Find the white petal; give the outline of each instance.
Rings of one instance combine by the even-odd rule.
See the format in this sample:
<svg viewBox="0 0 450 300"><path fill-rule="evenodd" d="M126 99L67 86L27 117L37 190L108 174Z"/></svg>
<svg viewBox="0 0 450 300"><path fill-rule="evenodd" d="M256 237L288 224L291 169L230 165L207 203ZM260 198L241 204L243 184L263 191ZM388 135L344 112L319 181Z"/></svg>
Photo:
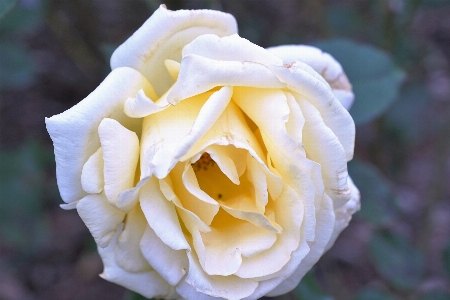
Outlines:
<svg viewBox="0 0 450 300"><path fill-rule="evenodd" d="M211 10L185 10L171 11L166 9L165 6L161 6L129 39L116 49L111 58L111 65L112 69L122 66L129 66L143 73L150 81L155 86L156 92L160 95L166 91L173 82L164 65L165 59L171 59L177 61L181 61L181 51L184 46L189 43L197 37L204 34L211 33L221 36L229 35L237 32L237 25L233 15Z"/></svg>
<svg viewBox="0 0 450 300"><path fill-rule="evenodd" d="M123 191L133 187L135 178L135 173L139 156L139 140L135 133L125 128L118 122L112 119L104 118L100 124L98 130L103 151L104 163L104 177L105 185L104 190L109 202L114 205L119 194Z"/></svg>
<svg viewBox="0 0 450 300"><path fill-rule="evenodd" d="M78 202L79 201L74 201L76 202L72 202L67 204L60 204L60 207L65 210L70 210L75 209Z"/></svg>
<svg viewBox="0 0 450 300"><path fill-rule="evenodd" d="M129 211L136 205L139 200L139 192L141 187L148 181L150 177L144 177L137 183L135 187L126 190L120 193L118 197L117 196L116 204L115 206L124 212L128 212Z"/></svg>
<svg viewBox="0 0 450 300"><path fill-rule="evenodd" d="M181 64L179 77L168 97L168 102L174 104L192 96L200 94L218 86L245 86L263 88L282 88L286 85L279 81L266 66L261 64L252 62L226 61L215 60L196 55L188 55L182 59Z"/></svg>
<svg viewBox="0 0 450 300"><path fill-rule="evenodd" d="M339 235L348 225L352 217L352 215L360 209L360 193L358 189L354 184L351 178L349 176L348 179L349 188L351 191L351 195L350 199L346 204L339 208L335 210L336 220L332 236L327 244L326 249L327 250L332 246Z"/></svg>
<svg viewBox="0 0 450 300"><path fill-rule="evenodd" d="M355 126L352 118L348 112L340 103L333 94L331 89L321 76L309 67L301 62L297 62L289 68L273 66L269 66L272 72L276 75L278 79L287 84L290 90L303 96L318 109L325 123L335 134L344 148L346 153L347 160L353 158L355 131Z"/></svg>
<svg viewBox="0 0 450 300"><path fill-rule="evenodd" d="M165 298L173 293L172 289L168 283L155 271L149 271L137 273L128 272L117 265L114 253L114 249L116 245L116 238L121 231L120 227L118 231L107 248L97 248L102 259L104 266L104 271L100 276L104 279L123 286L148 298Z"/></svg>
<svg viewBox="0 0 450 300"><path fill-rule="evenodd" d="M139 205L137 205L127 214L123 230L118 236L114 250L115 259L118 266L127 271L134 273L149 271L151 268L147 261L142 254L140 247L140 241L144 233L145 228L147 224L145 218Z"/></svg>
<svg viewBox="0 0 450 300"><path fill-rule="evenodd" d="M241 299L252 294L258 285L258 283L249 279L243 279L232 275L228 276L215 276L207 275L202 269L196 257L192 252L188 252L189 264L189 271L185 281L194 287L198 291L214 297L222 297L228 299Z"/></svg>
<svg viewBox="0 0 450 300"><path fill-rule="evenodd" d="M184 47L182 53L183 58L192 54L219 61L255 62L265 65L277 65L281 66L283 62L280 58L261 47L243 38L236 34L222 37L212 34L206 34L198 37L189 44Z"/></svg>
<svg viewBox="0 0 450 300"><path fill-rule="evenodd" d="M108 246L118 226L124 218L125 214L119 210L116 209L109 204L104 194L97 194L87 195L78 202L76 207L79 215L88 228L98 245L102 248Z"/></svg>
<svg viewBox="0 0 450 300"><path fill-rule="evenodd" d="M317 221L316 232L316 238L314 242L309 243L310 249L309 253L304 258L294 273L282 282L273 290L266 295L271 296L276 296L284 294L295 288L303 277L321 257L332 234L332 230L333 226L331 226L335 220L332 201L329 197L325 197L322 202L320 209L316 217Z"/></svg>
<svg viewBox="0 0 450 300"><path fill-rule="evenodd" d="M81 175L81 182L83 190L88 193L99 193L103 191L104 182L103 175L103 170L104 166L103 161L103 152L101 146L88 160L83 167Z"/></svg>
<svg viewBox="0 0 450 300"><path fill-rule="evenodd" d="M333 200L335 207L339 207L346 203L350 197L350 191L347 182L348 175L347 168L347 162L345 152L337 137L325 124L318 110L311 104L307 101L298 99L306 120L303 132L303 139L308 158L320 164L322 168L322 174L325 186L325 191Z"/></svg>
<svg viewBox="0 0 450 300"><path fill-rule="evenodd" d="M173 203L167 200L161 192L157 178L153 177L141 188L139 197L142 210L143 211L149 225L154 230L156 234L166 245L175 250L189 249L189 246L183 233L179 222L175 208Z"/></svg>
<svg viewBox="0 0 450 300"><path fill-rule="evenodd" d="M135 128L140 130L141 120L131 119L123 113L123 106L127 98L134 97L140 88L146 91L150 86L147 80L138 72L130 68L118 68L111 72L96 90L75 106L62 113L46 119L46 126L54 144L58 186L63 200L68 203L79 200L86 194L82 188L80 179L83 166L91 155L95 153L100 146L97 130L100 123L104 118L111 117L118 120L129 129Z"/></svg>
<svg viewBox="0 0 450 300"><path fill-rule="evenodd" d="M126 115L132 118L142 118L151 114L156 113L163 110L169 106L169 103L162 101L164 102L155 103L151 98L147 97L147 96L143 90L139 90L135 98L128 98L126 102L125 101L124 111ZM156 99L156 97L152 99Z"/></svg>
<svg viewBox="0 0 450 300"><path fill-rule="evenodd" d="M212 297L198 291L184 280L176 286L176 290L180 296L184 299L207 300L225 300L224 298Z"/></svg>
<svg viewBox="0 0 450 300"><path fill-rule="evenodd" d="M144 234L140 242L140 247L143 255L154 269L172 286L176 286L186 273L189 265L186 250L174 250L161 241L150 226L146 226Z"/></svg>

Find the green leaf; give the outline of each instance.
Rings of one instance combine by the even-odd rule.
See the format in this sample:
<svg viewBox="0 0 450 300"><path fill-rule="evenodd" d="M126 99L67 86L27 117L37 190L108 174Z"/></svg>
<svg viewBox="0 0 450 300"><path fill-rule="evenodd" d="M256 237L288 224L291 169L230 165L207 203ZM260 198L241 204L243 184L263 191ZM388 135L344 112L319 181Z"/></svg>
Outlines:
<svg viewBox="0 0 450 300"><path fill-rule="evenodd" d="M417 298L417 300L446 300L450 299L450 294L444 291L432 291L424 294Z"/></svg>
<svg viewBox="0 0 450 300"><path fill-rule="evenodd" d="M130 291L129 291L126 297L126 300L148 300L150 299L148 298L147 298L137 293ZM153 298L149 300L155 300Z"/></svg>
<svg viewBox="0 0 450 300"><path fill-rule="evenodd" d="M14 7L17 3L18 0L1 0L0 3L0 21L2 20L4 16L8 14Z"/></svg>
<svg viewBox="0 0 450 300"><path fill-rule="evenodd" d="M450 276L450 243L449 241L443 251L443 257L442 255L443 262L443 266L448 275Z"/></svg>
<svg viewBox="0 0 450 300"><path fill-rule="evenodd" d="M0 89L15 89L27 87L33 83L35 79L35 72L37 68L34 61L25 48L13 43L3 41L2 43L0 40Z"/></svg>
<svg viewBox="0 0 450 300"><path fill-rule="evenodd" d="M397 300L398 298L386 291L376 288L365 288L359 292L356 297L353 298L353 300Z"/></svg>
<svg viewBox="0 0 450 300"><path fill-rule="evenodd" d="M369 256L373 262L379 274L397 288L403 290L413 290L419 283L421 281L424 270L424 255L417 249L410 245L406 239L399 235L392 232L383 232L375 233L369 243Z"/></svg>
<svg viewBox="0 0 450 300"><path fill-rule="evenodd" d="M397 214L397 207L395 204L395 197L392 191L391 186L387 179L378 171L376 167L367 163L357 160L353 160L348 163L348 167L349 173L355 184L360 190L362 202L361 209L356 215L375 225L384 225L390 222Z"/></svg>
<svg viewBox="0 0 450 300"><path fill-rule="evenodd" d="M359 44L346 39L330 39L332 40L322 41L315 44L319 48L335 57L340 62L352 85L355 96L355 101L350 111L356 125L363 124L371 121L385 112L394 101L398 95L404 76L403 71L396 67L391 56L387 53L379 49L372 46Z"/></svg>
<svg viewBox="0 0 450 300"><path fill-rule="evenodd" d="M313 271L309 271L302 279L298 286L293 290L299 300L332 300L333 298L322 291L319 286L315 279Z"/></svg>

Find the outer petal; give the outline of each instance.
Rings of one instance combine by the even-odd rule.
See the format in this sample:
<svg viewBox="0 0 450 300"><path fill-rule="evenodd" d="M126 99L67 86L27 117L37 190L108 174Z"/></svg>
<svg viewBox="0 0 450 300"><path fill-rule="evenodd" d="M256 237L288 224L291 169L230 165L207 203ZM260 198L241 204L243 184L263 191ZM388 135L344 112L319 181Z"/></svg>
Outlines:
<svg viewBox="0 0 450 300"><path fill-rule="evenodd" d="M189 270L188 275L186 278L186 282L194 287L198 291L214 297L222 297L228 299L241 299L252 294L258 285L258 283L249 279L243 279L232 275L230 276L221 276L207 275L201 267L197 258L192 252L188 252L189 264Z"/></svg>
<svg viewBox="0 0 450 300"><path fill-rule="evenodd" d="M46 119L47 129L53 141L55 150L57 180L60 193L63 200L68 203L79 200L86 194L83 190L81 184L81 174L83 166L88 159L100 146L97 129L101 121L107 117L115 119L129 129L140 131L141 121L127 117L123 112L123 106L127 98L135 96L140 89L147 90L150 86L147 80L138 71L128 68L119 68L112 71L99 87L82 101L70 109L62 113Z"/></svg>
<svg viewBox="0 0 450 300"><path fill-rule="evenodd" d="M118 284L138 293L148 298L166 298L166 296L173 295L174 292L170 285L155 271L149 271L137 273L128 272L117 265L114 253L114 249L116 245L116 240L122 229L121 227L114 236L109 246L105 248L97 248L102 259L104 266L104 271L100 276L104 279L114 283Z"/></svg>
<svg viewBox="0 0 450 300"><path fill-rule="evenodd" d="M343 206L335 210L336 220L332 236L327 244L326 249L327 250L332 246L339 235L348 225L351 219L353 214L360 209L360 193L358 189L354 184L351 178L348 176L348 181L349 187L351 191L351 196L349 201Z"/></svg>
<svg viewBox="0 0 450 300"><path fill-rule="evenodd" d="M187 257L186 250L173 250L161 241L161 240L155 233L151 227L147 225L143 236L140 242L140 246L142 253L150 264L170 285L174 286L178 284L178 283L187 272L189 263Z"/></svg>
<svg viewBox="0 0 450 300"><path fill-rule="evenodd" d="M152 269L142 254L140 247L140 241L144 233L146 225L146 220L139 205L137 205L127 214L123 231L118 236L116 242L116 246L114 250L117 265L127 271L135 273L140 272L144 272Z"/></svg>
<svg viewBox="0 0 450 300"><path fill-rule="evenodd" d="M116 209L109 204L104 194L96 194L92 195L88 195L79 201L76 206L79 215L90 231L96 242L101 247L106 247L110 242L112 237L116 230L117 226L121 223L125 216L125 214L119 210Z"/></svg>
<svg viewBox="0 0 450 300"><path fill-rule="evenodd" d="M303 131L303 137L304 145L308 158L320 164L322 169L322 174L327 194L333 199L335 207L339 207L345 204L350 198L350 191L348 187L347 180L348 176L346 156L343 148L335 134L326 126L318 110L312 104L305 100L298 99L301 108L304 113L306 122Z"/></svg>
<svg viewBox="0 0 450 300"><path fill-rule="evenodd" d="M312 242L309 243L310 251L303 259L296 270L287 279L283 281L273 290L266 295L270 296L275 296L287 293L288 292L295 288L303 277L320 258L326 249L325 248L331 237L332 233L332 225L335 220L332 201L329 197L325 197L322 202L320 208L316 217L317 221L316 232L316 239Z"/></svg>
<svg viewBox="0 0 450 300"><path fill-rule="evenodd" d="M284 46L271 47L267 49L272 53L282 59L284 64L291 65L297 61L305 63L311 67L325 79L330 85L336 97L347 110L349 110L354 101L354 95L352 91L352 87L339 62L336 61L330 54L326 53L315 47L304 45L282 45Z"/></svg>
<svg viewBox="0 0 450 300"><path fill-rule="evenodd" d="M348 160L352 159L354 150L355 128L354 121L348 112L343 107L333 94L330 87L320 75L316 73L313 69L301 62L297 62L293 65L288 67L269 66L272 72L276 75L278 79L287 84L288 88L292 91L301 95L314 105L319 111L326 125L335 133L345 150L347 159Z"/></svg>
<svg viewBox="0 0 450 300"><path fill-rule="evenodd" d="M114 52L111 58L111 65L112 69L123 66L129 66L143 73L155 87L156 93L160 95L168 89L173 82L173 80L164 65L164 61L168 59L179 61L181 60L181 49L197 37L204 34L213 33L222 36L233 34L237 32L237 25L233 16L229 14L210 10L197 10L189 11L185 10L173 11L167 10L163 4L137 31Z"/></svg>

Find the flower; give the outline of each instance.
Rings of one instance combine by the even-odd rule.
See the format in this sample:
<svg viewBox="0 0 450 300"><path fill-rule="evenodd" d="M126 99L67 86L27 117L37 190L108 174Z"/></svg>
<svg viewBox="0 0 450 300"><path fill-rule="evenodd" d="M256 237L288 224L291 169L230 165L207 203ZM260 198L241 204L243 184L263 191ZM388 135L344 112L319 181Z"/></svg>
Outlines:
<svg viewBox="0 0 450 300"><path fill-rule="evenodd" d="M264 295L273 296L292 290L347 225L353 213L359 209L359 193L347 174L347 162L353 155L355 132L354 123L347 110L353 100L351 86L340 65L329 55L309 46L286 46L264 49L238 36L235 19L229 14L209 10L171 11L162 6L130 38L115 51L111 59L112 71L96 90L72 108L46 120L47 128L54 143L58 185L65 209L76 209L96 241L104 266L102 277L150 298L209 299L215 297L229 299L255 299Z"/></svg>

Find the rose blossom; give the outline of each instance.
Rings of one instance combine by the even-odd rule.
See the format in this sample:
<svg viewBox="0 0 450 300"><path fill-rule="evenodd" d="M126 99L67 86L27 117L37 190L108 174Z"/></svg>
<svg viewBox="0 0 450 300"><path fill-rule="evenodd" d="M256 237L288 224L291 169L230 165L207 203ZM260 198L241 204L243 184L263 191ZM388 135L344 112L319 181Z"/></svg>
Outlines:
<svg viewBox="0 0 450 300"><path fill-rule="evenodd" d="M115 51L111 59L112 71L96 90L73 108L45 120L55 148L58 186L66 209L76 209L95 239L105 268L102 277L150 298L210 299L214 297L230 299L252 299L283 294L293 289L347 225L353 213L359 209L359 193L347 174L347 163L353 156L355 132L354 123L347 110L353 100L351 86L340 65L329 55L309 46L286 46L264 49L238 36L236 22L231 15L211 10L171 11L162 6L130 38Z"/></svg>

